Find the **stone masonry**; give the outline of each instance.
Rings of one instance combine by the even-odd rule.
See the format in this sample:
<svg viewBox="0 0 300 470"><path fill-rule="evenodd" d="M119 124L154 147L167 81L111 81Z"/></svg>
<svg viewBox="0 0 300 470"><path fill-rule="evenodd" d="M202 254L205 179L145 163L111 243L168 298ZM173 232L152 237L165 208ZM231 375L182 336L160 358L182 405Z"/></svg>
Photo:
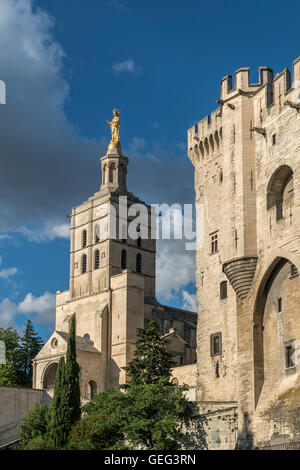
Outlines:
<svg viewBox="0 0 300 470"><path fill-rule="evenodd" d="M267 67L260 67L258 84L249 83L249 68L241 68L235 72L234 84L230 75L221 80L221 92L218 108L188 130L188 155L195 168L195 187L198 218L198 238L196 279L199 310L197 336L198 375L197 384L198 401L211 418L216 415L210 404L218 409L232 410L237 405L238 417L237 447L252 448L278 444L287 446L300 440L299 414L299 372L297 362L297 343L300 339L300 280L298 274L300 267L300 126L299 101L300 57L293 62L292 76L287 68L273 78L273 71ZM232 445L233 430L229 438L214 427L211 447L225 448Z"/></svg>

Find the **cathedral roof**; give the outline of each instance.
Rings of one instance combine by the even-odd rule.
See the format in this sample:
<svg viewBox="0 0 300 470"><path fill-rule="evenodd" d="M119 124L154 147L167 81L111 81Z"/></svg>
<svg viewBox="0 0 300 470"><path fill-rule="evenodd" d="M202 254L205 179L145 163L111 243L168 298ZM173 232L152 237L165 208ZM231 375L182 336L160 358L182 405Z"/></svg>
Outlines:
<svg viewBox="0 0 300 470"><path fill-rule="evenodd" d="M100 351L96 348L94 347L93 343L94 342L89 339L78 336L76 336L76 349L77 351L90 352L94 352L99 353ZM58 334L67 342L69 338L69 334L65 332L60 331L56 331L57 335Z"/></svg>

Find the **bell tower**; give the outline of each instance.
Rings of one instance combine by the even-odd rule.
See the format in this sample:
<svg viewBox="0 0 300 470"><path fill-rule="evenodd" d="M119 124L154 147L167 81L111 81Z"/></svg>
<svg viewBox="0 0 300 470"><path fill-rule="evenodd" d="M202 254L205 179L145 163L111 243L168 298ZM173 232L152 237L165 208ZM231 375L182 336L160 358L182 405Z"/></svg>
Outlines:
<svg viewBox="0 0 300 470"><path fill-rule="evenodd" d="M125 191L127 190L126 183L126 179L128 160L129 159L122 154L120 139L120 119L118 111L114 108L113 113L113 119L111 122L107 121L111 129L112 139L108 147L106 155L100 159L102 171L102 182L101 189L115 190L119 189Z"/></svg>

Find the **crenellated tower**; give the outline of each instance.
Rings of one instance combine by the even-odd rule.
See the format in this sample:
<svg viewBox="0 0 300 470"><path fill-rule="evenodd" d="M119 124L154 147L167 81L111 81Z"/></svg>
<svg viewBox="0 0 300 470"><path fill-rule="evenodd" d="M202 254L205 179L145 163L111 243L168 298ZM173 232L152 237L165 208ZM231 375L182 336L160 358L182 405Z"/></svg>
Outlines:
<svg viewBox="0 0 300 470"><path fill-rule="evenodd" d="M287 68L273 78L273 71L267 67L259 67L259 83L250 83L249 68L241 68L235 72L234 83L230 74L222 79L219 107L188 130L188 155L195 168L196 204L200 206L198 224L204 236L197 248L197 271L196 275L199 311L198 322L198 397L204 409L211 408L213 402L217 408L230 406L239 408L239 440L246 442L252 436L256 442L271 439L273 415L278 422L286 420L286 416L277 416L280 406L286 406L278 399L287 375L296 373L289 356L292 342L300 335L300 323L298 315L299 291L298 270L300 266L300 202L296 184L299 180L300 137L299 98L300 57L293 62L293 85ZM279 408L267 409L271 398L279 403ZM269 421L261 419L270 412Z"/></svg>

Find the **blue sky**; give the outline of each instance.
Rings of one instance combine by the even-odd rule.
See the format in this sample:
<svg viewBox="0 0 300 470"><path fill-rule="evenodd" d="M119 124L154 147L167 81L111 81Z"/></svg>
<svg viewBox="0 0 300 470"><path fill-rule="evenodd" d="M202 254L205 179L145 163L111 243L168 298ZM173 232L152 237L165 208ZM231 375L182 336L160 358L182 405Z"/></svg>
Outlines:
<svg viewBox="0 0 300 470"><path fill-rule="evenodd" d="M299 26L300 2L290 1L286 9L278 2L199 1L71 0L0 0L0 78L7 84L7 105L0 105L0 145L2 164L0 179L0 327L12 325L20 329L29 316L43 336L47 337L53 328L55 291L68 288L69 245L66 215L72 207L86 199L98 189L101 177L98 159L105 151L110 136L105 120L110 118L113 107L120 109L122 122L121 136L124 151L130 159L128 186L130 190L149 203L192 203L194 198L192 165L186 157L186 129L214 109L219 95L221 78L242 66L251 66L251 81L257 82L259 65L269 65L276 73L288 66L300 55ZM159 243L158 264L159 300L174 306L195 306L194 253L184 251L183 242Z"/></svg>

